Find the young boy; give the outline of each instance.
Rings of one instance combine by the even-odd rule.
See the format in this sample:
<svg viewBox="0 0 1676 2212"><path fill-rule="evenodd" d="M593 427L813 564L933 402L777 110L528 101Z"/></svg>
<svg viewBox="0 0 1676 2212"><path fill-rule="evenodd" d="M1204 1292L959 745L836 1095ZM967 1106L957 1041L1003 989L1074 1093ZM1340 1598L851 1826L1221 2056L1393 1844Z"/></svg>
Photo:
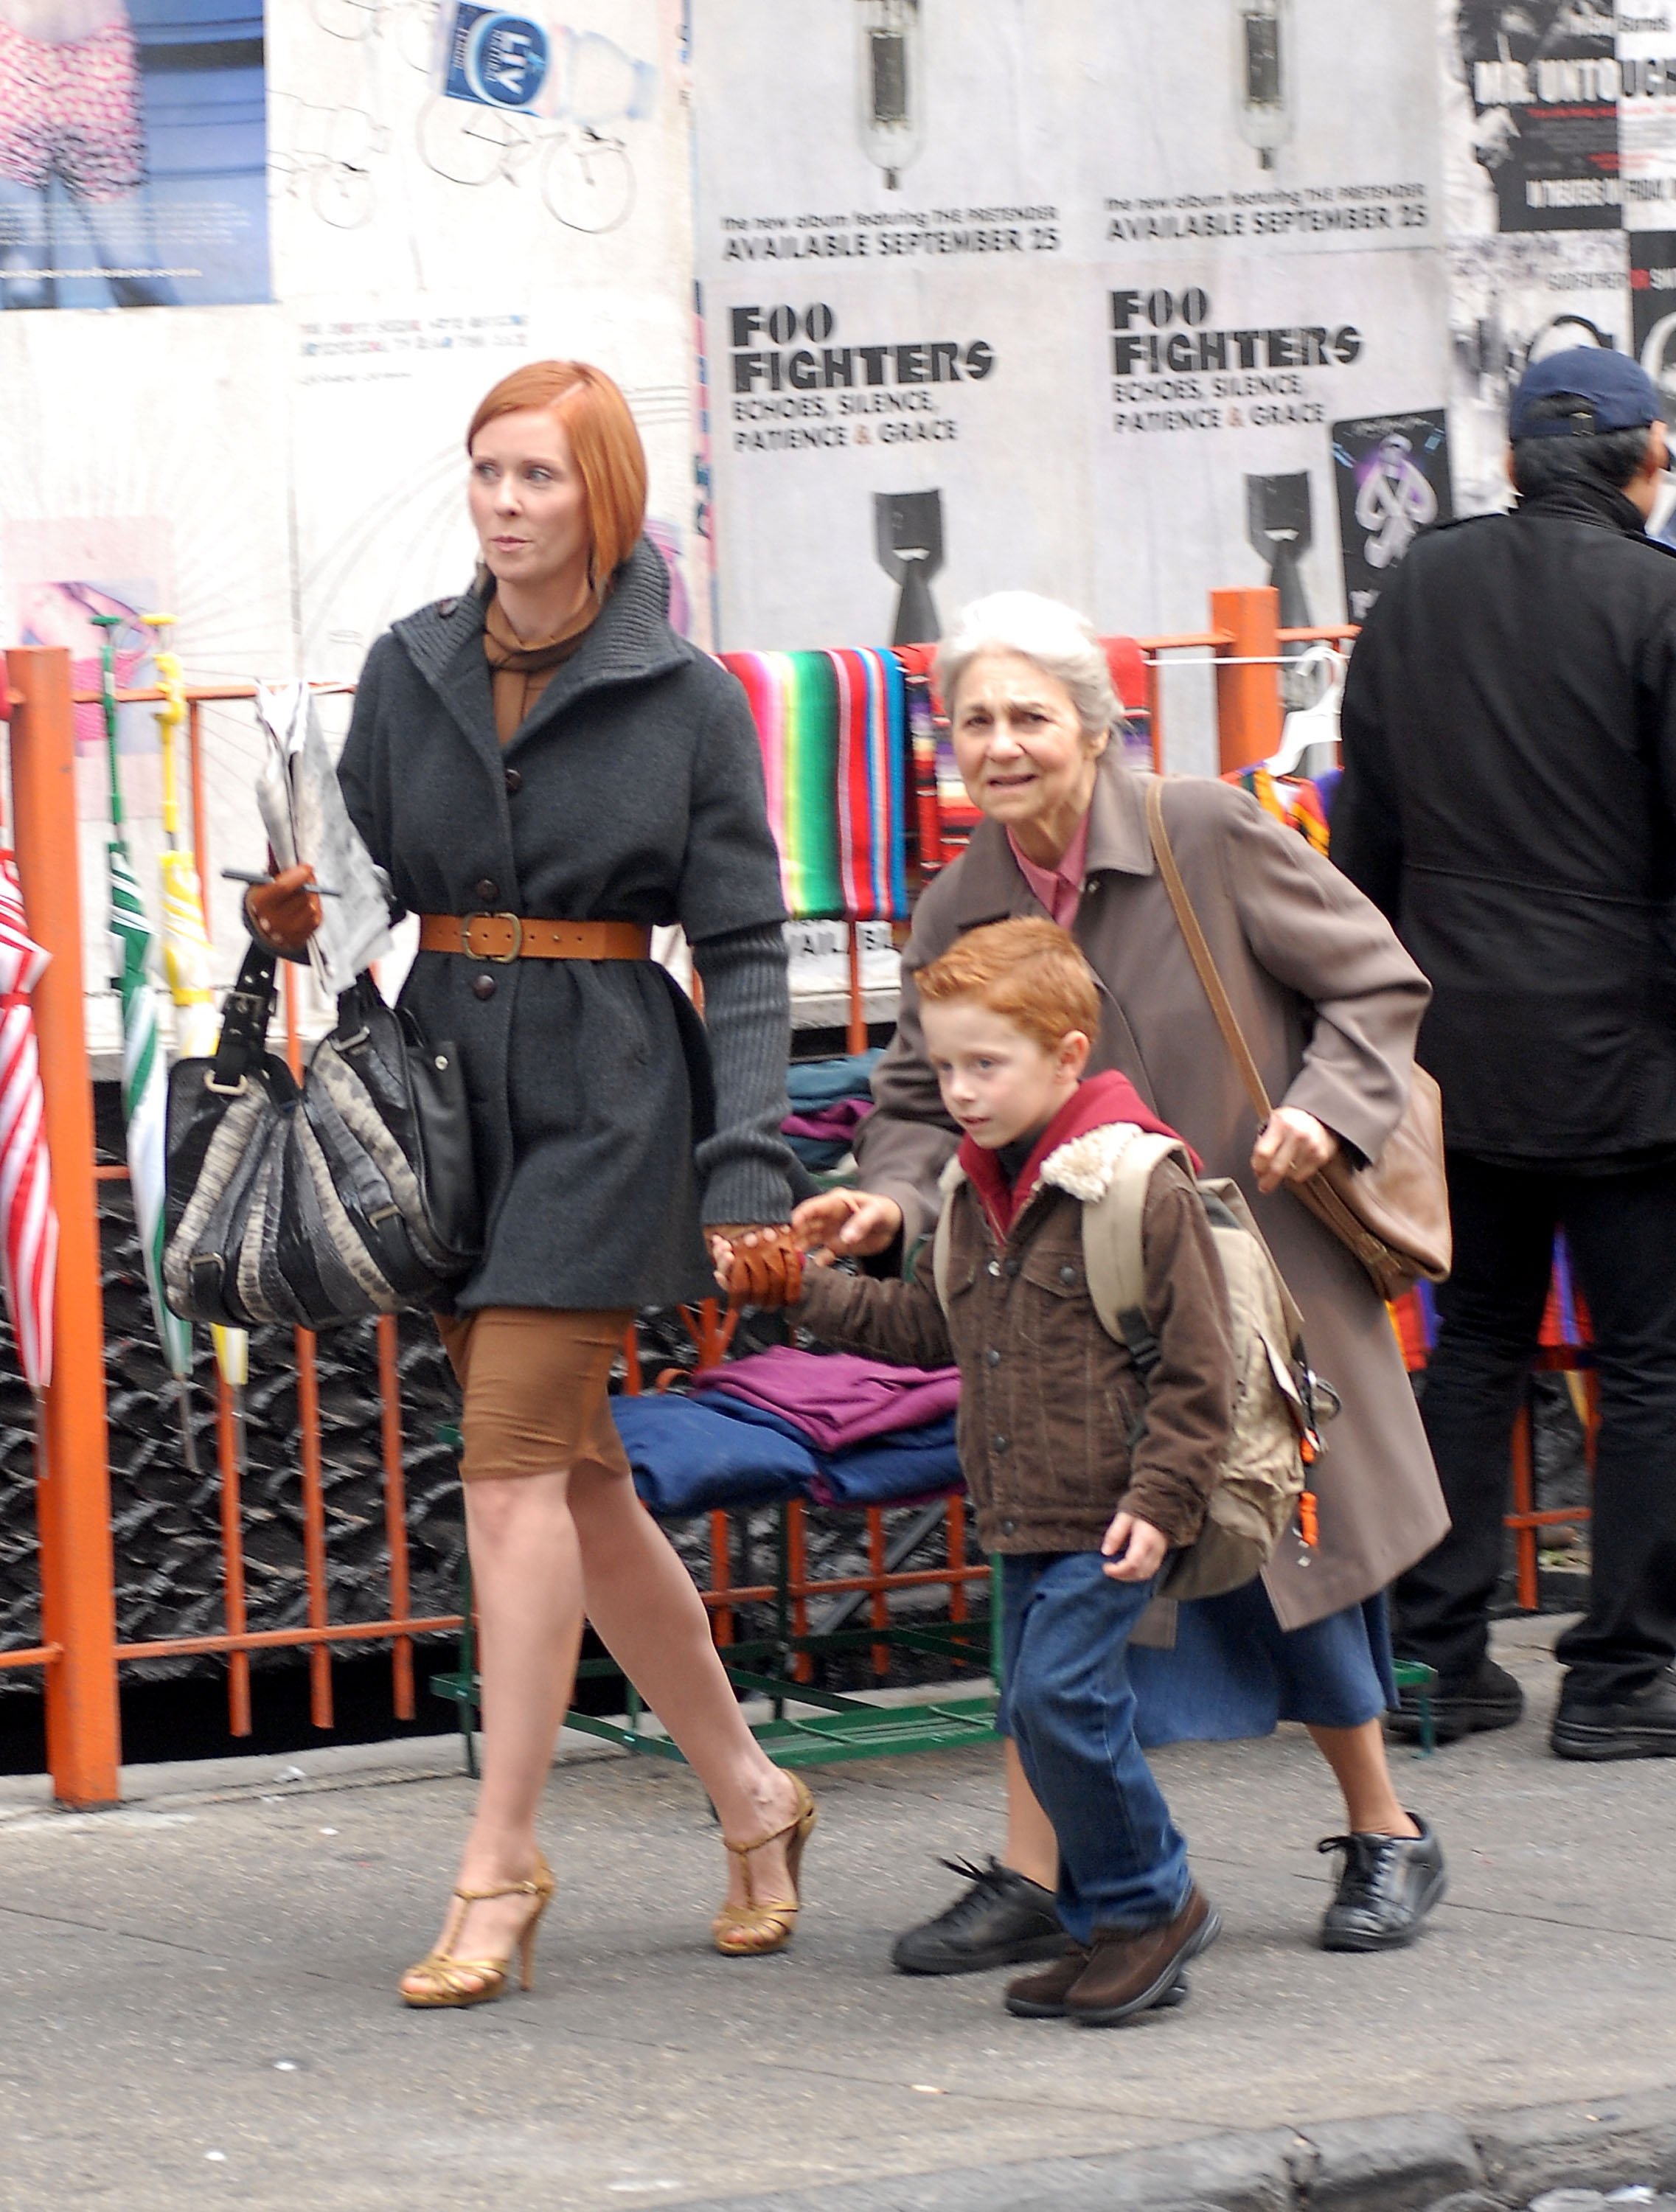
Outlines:
<svg viewBox="0 0 1676 2212"><path fill-rule="evenodd" d="M946 1314L937 1289L929 1239L908 1283L842 1276L742 1245L721 1255L727 1288L756 1304L798 1303L794 1318L831 1345L903 1364L960 1366L959 1449L986 1550L1004 1554L1005 1723L1060 1842L1059 1911L1072 1946L1060 1960L1010 1984L1005 2002L1014 2014L1109 2026L1179 1996L1182 1968L1219 1933L1219 1919L1189 1876L1185 1845L1135 1740L1126 1645L1169 1552L1196 1537L1230 1434L1234 1370L1226 1292L1201 1200L1180 1164L1167 1158L1151 1176L1144 1216L1145 1312L1161 1354L1145 1391L1124 1346L1102 1329L1084 1285L1082 1198L1097 1196L1135 1130L1163 1131L1125 1078L1084 1073L1101 1012L1096 981L1069 935L1048 920L1020 919L974 930L917 975L927 1049L947 1110L963 1132L947 1207Z"/></svg>

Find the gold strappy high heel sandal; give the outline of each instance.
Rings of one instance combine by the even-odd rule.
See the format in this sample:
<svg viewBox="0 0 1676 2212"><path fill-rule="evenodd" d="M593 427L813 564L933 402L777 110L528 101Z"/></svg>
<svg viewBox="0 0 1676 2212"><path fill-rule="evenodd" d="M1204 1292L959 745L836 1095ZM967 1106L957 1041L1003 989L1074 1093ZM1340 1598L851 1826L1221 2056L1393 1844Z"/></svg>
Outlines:
<svg viewBox="0 0 1676 2212"><path fill-rule="evenodd" d="M712 1924L715 1949L727 1956L762 1956L783 1949L792 1938L799 1906L799 1877L803 1852L817 1819L817 1806L800 1778L792 1775L798 1805L792 1822L746 1844L725 1842L726 1849L741 1860L747 1900L743 1905L726 1903ZM786 1863L793 1895L789 1901L758 1899L754 1892L750 1855L783 1838L786 1838Z"/></svg>
<svg viewBox="0 0 1676 2212"><path fill-rule="evenodd" d="M527 1880L487 1889L454 1890L455 1905L439 1946L410 1970L405 1980L423 1975L429 1984L420 1993L404 1987L400 1993L409 2007L461 2008L498 2000L509 1991L512 1959L466 1959L454 1956L448 1948L472 1903L513 1895L526 1895L535 1903L518 1942L522 1990L531 1988L534 1949L540 1923L554 1893L556 1881L543 1857L537 1852L536 1873ZM463 1977L470 1977L479 1987L470 1987Z"/></svg>

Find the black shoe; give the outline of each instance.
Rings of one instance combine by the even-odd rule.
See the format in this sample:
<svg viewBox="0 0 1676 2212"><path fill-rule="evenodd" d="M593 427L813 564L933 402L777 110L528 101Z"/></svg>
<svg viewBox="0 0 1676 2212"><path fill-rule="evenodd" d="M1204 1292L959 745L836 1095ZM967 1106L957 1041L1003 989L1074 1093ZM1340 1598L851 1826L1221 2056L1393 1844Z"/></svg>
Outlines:
<svg viewBox="0 0 1676 2212"><path fill-rule="evenodd" d="M1416 1938L1425 1916L1447 1893L1447 1875L1442 1850L1431 1829L1415 1814L1421 1833L1415 1838L1361 1832L1325 1838L1317 1847L1322 1853L1340 1850L1345 1856L1337 1894L1324 1917L1320 1933L1321 1948L1335 1952L1371 1952L1404 1948Z"/></svg>
<svg viewBox="0 0 1676 2212"><path fill-rule="evenodd" d="M1667 1669L1643 1689L1607 1705L1584 1704L1563 1694L1550 1736L1552 1753L1563 1759L1593 1761L1676 1755L1676 1669Z"/></svg>
<svg viewBox="0 0 1676 2212"><path fill-rule="evenodd" d="M1003 1966L1059 1958L1070 1943L1060 1924L1053 1893L992 1857L982 1868L964 1861L940 1862L972 1886L940 1915L899 1936L891 1951L892 1964L902 1972L927 1975L953 1975L985 1971Z"/></svg>
<svg viewBox="0 0 1676 2212"><path fill-rule="evenodd" d="M1521 1718L1524 1705L1523 1691L1512 1675L1486 1656L1471 1676L1440 1679L1429 1693L1436 1744L1448 1745L1472 1734L1512 1727ZM1399 1709L1386 1715L1388 1733L1405 1741L1420 1741L1423 1732L1421 1692L1406 1686L1399 1691Z"/></svg>

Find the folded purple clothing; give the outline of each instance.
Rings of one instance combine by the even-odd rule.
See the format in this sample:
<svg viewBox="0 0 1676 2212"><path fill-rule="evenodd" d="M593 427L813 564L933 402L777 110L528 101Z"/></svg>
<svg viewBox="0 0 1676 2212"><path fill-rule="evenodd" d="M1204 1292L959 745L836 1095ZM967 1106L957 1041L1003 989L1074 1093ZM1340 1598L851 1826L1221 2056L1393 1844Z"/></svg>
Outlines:
<svg viewBox="0 0 1676 2212"><path fill-rule="evenodd" d="M874 1108L871 1098L848 1097L809 1111L790 1114L780 1124L782 1133L817 1141L848 1139Z"/></svg>
<svg viewBox="0 0 1676 2212"><path fill-rule="evenodd" d="M792 1421L823 1453L840 1452L868 1438L920 1426L955 1411L959 1399L958 1370L952 1366L933 1370L896 1366L847 1353L816 1354L786 1347L777 1347L693 1375L689 1387L695 1393L718 1394L756 1405Z"/></svg>

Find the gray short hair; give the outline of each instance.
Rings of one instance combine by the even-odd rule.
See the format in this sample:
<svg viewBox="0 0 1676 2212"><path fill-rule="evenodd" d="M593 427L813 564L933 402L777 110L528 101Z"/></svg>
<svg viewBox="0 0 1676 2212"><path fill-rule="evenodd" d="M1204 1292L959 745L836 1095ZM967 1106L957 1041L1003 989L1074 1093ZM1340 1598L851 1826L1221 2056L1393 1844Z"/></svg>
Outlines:
<svg viewBox="0 0 1676 2212"><path fill-rule="evenodd" d="M1107 736L1121 714L1106 658L1091 623L1068 605L1023 590L993 593L965 605L937 648L935 675L946 708L951 713L958 685L973 659L987 652L1009 652L1027 659L1063 685L1071 696L1081 728L1090 738Z"/></svg>

